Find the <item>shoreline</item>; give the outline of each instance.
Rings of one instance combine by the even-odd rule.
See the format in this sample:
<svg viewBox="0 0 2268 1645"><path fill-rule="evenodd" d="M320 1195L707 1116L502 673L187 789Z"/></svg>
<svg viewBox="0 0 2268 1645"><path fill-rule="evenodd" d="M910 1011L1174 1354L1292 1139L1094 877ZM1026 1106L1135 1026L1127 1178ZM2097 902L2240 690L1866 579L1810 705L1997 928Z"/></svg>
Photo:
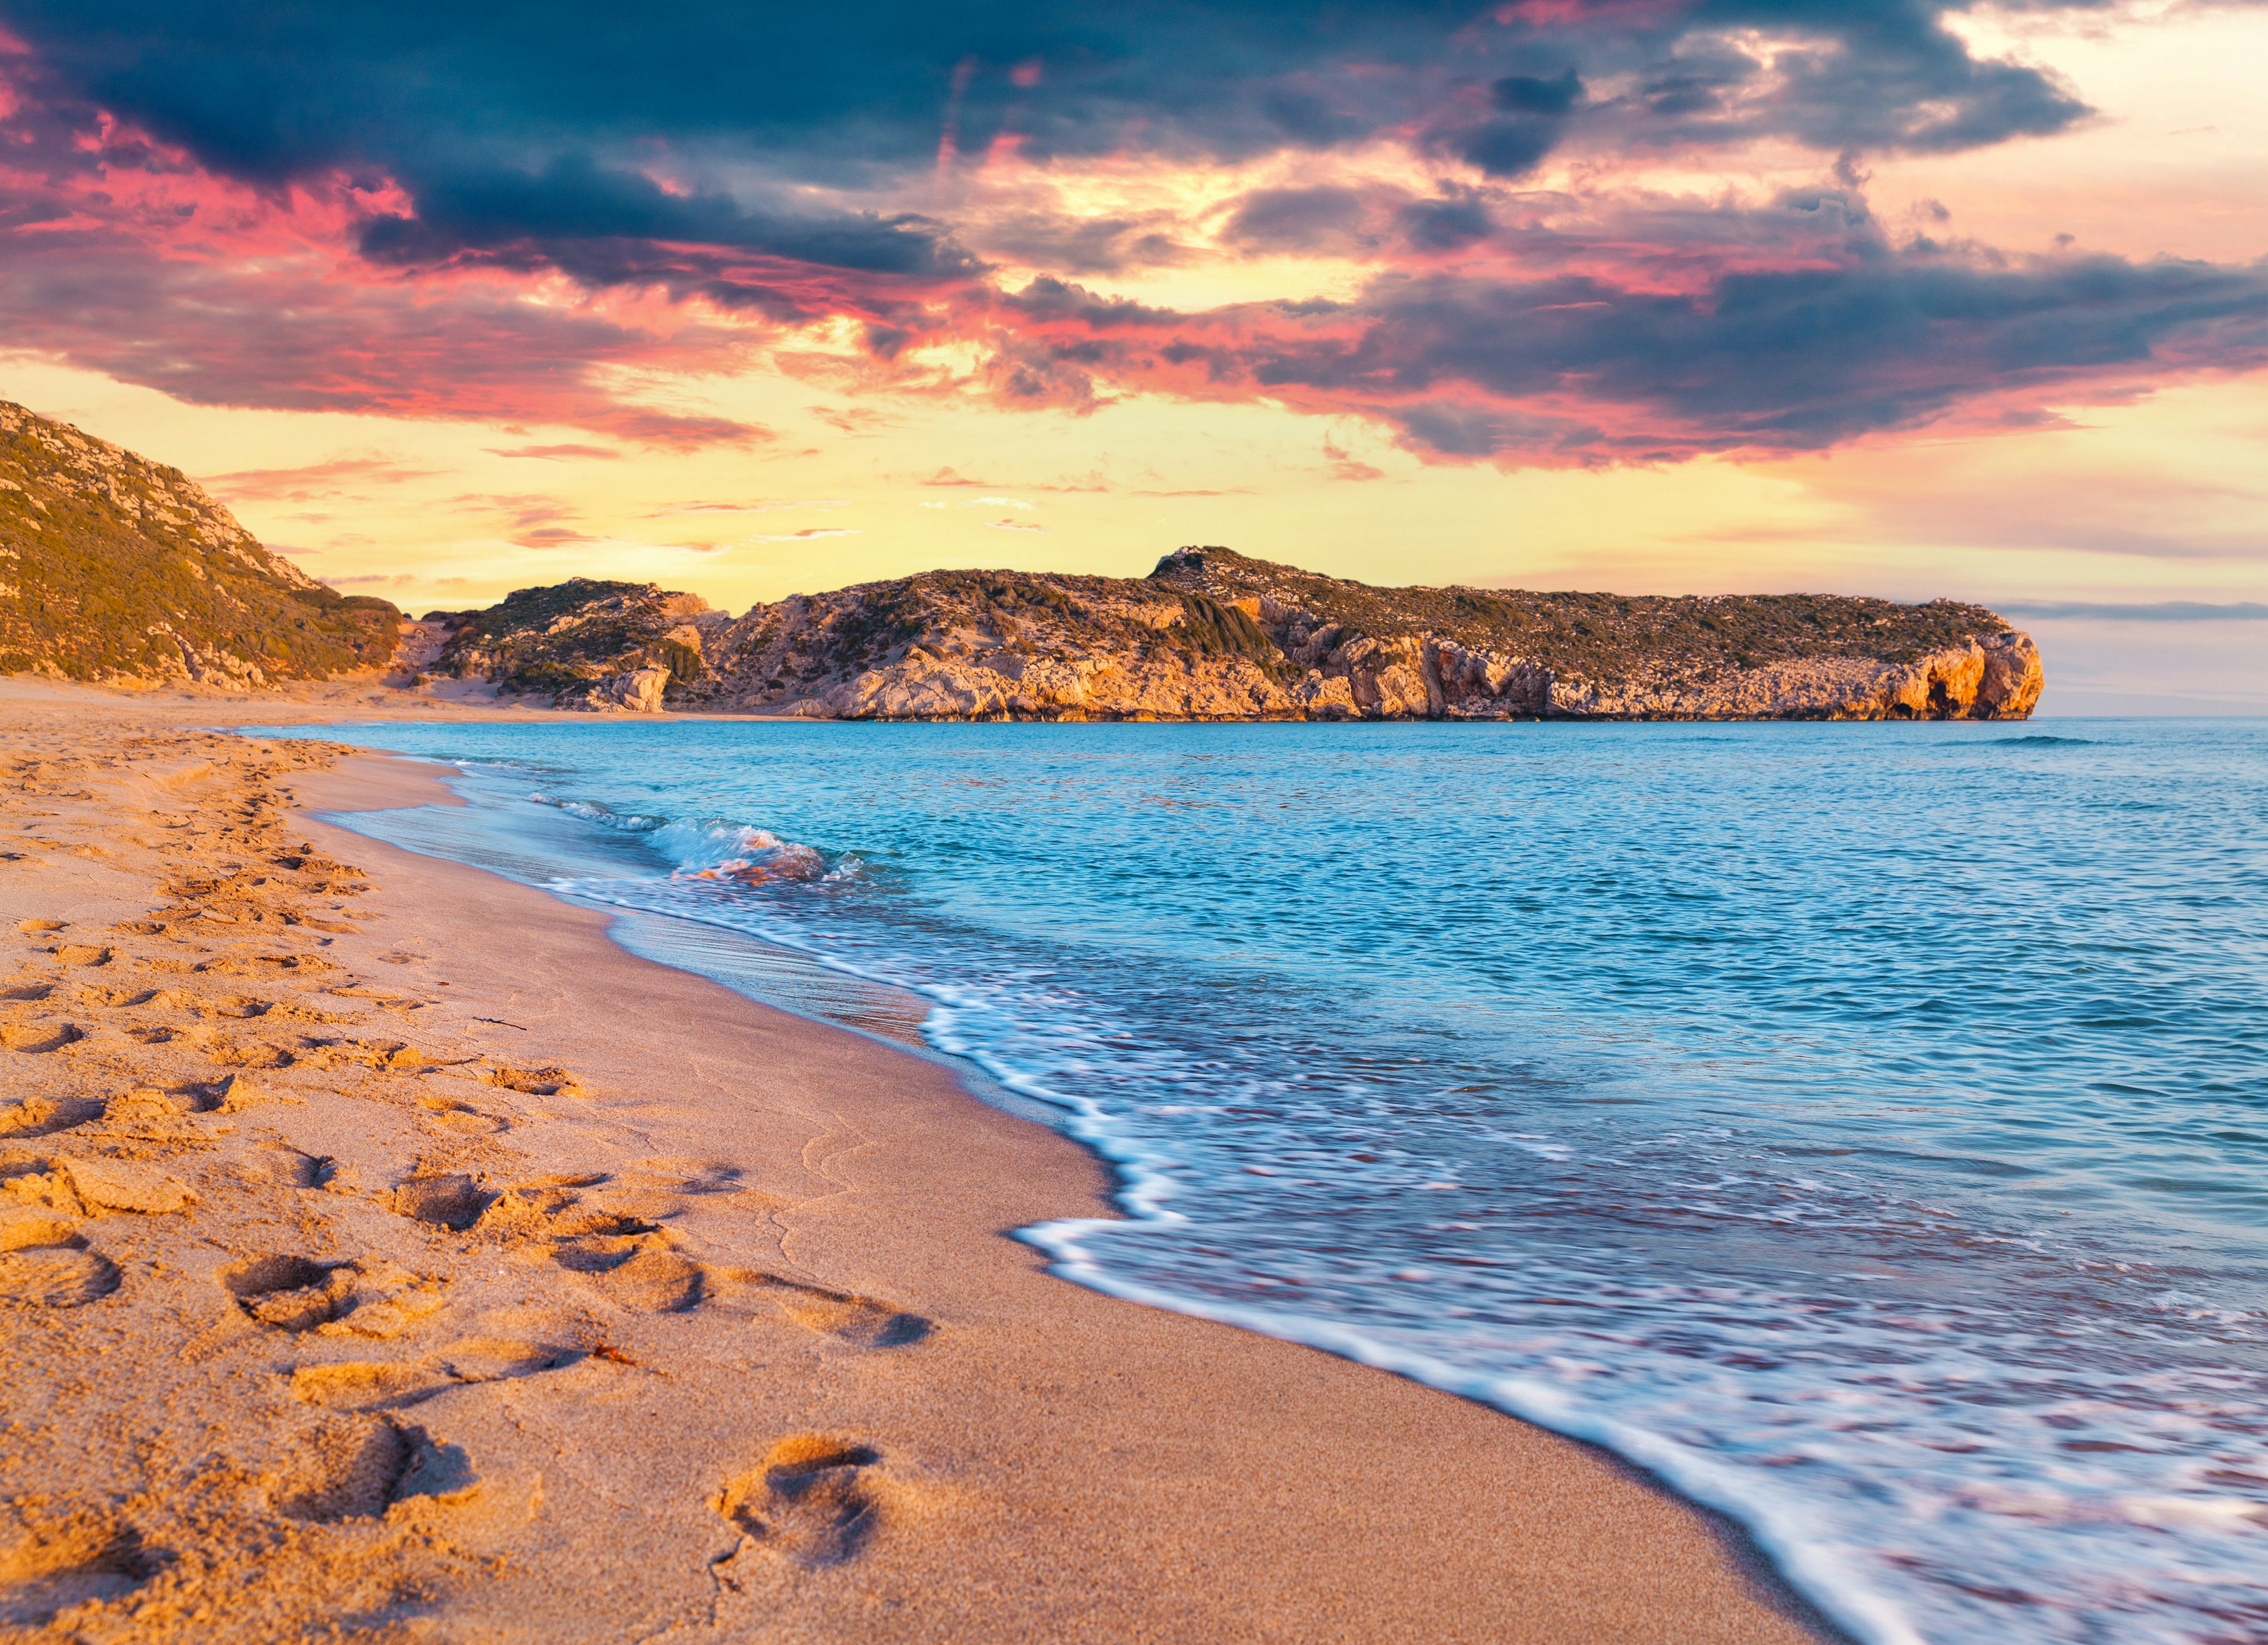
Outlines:
<svg viewBox="0 0 2268 1645"><path fill-rule="evenodd" d="M220 1350L294 1389L338 1364L449 1367L516 1329L563 1363L450 1379L408 1404L366 1400L354 1417L460 1453L479 1482L461 1495L401 1494L377 1513L318 1522L330 1540L395 1537L375 1566L431 1597L364 1613L380 1639L422 1614L451 1638L1809 1640L1823 1636L1727 1527L1600 1453L1454 1395L1275 1339L1115 1299L1057 1277L1010 1230L1061 1218L1113 1215L1103 1164L1061 1133L989 1106L929 1059L769 1006L616 945L607 916L477 870L405 852L305 815L453 797L406 762L359 752L335 767L275 779L292 837L370 870L355 924L324 914L328 963L428 1002L400 1017L431 1071L374 1071L349 1091L284 1070L255 1076L277 1097L225 1133L198 1114L162 1164L195 1176L197 1213L89 1217L87 1247L203 1224L206 1275L127 1273L119 1297L148 1291L122 1348L157 1376L180 1353L179 1315L228 1311L213 1274L280 1210L261 1202L240 1215L215 1167L254 1140L326 1149L365 1181L287 1191L310 1258L423 1264L444 1303L382 1350L344 1362L329 1339L240 1333ZM377 1207L409 1167L454 1166L489 1186L601 1175L603 1184L519 1190L636 1208L604 1212L651 1232L446 1230ZM259 1388L186 1395L224 1433L306 1427L309 1400ZM103 1025L55 1054L8 1060L114 1076L135 1055ZM4 705L49 738L98 740L69 715ZM855 1508L850 1546L805 1510L814 1491ZM513 1071L509 1057L570 1076L480 1085L461 1069ZM116 1150L118 1139L62 1133L11 1149ZM282 758L277 745L228 738L221 765ZM91 791L72 826L128 834ZM72 1333L104 1309L48 1310L41 1326ZM201 1637L296 1637L208 1622ZM133 1589L158 1588L188 1561L178 1556ZM151 1622L106 1637L177 1637Z"/></svg>

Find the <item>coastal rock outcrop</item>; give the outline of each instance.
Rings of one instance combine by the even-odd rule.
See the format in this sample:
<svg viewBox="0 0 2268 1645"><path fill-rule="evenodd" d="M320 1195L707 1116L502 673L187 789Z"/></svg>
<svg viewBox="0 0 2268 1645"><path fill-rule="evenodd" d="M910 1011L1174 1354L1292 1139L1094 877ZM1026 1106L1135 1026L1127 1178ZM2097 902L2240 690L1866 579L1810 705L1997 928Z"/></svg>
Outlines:
<svg viewBox="0 0 2268 1645"><path fill-rule="evenodd" d="M429 613L417 627L441 636L427 668L460 677L487 679L509 691L550 696L557 706L605 712L659 712L667 687L697 682L703 675L703 635L728 621L693 594L666 592L655 585L578 578L560 584L514 591L497 606L479 611Z"/></svg>
<svg viewBox="0 0 2268 1645"><path fill-rule="evenodd" d="M459 625L445 652L453 669L576 707L644 711L659 706L847 719L1751 719L2024 718L2037 701L2044 679L2036 646L1988 609L1944 600L1919 606L1835 596L1630 597L1453 588L1378 589L1204 547L1169 554L1141 580L1012 572L940 571L758 606L737 621L654 586L582 581L517 593L490 612L434 615Z"/></svg>
<svg viewBox="0 0 2268 1645"><path fill-rule="evenodd" d="M384 599L339 594L262 546L223 507L180 472L11 403L0 402L0 671L125 685L189 682L239 692L381 668L394 650L400 613Z"/></svg>

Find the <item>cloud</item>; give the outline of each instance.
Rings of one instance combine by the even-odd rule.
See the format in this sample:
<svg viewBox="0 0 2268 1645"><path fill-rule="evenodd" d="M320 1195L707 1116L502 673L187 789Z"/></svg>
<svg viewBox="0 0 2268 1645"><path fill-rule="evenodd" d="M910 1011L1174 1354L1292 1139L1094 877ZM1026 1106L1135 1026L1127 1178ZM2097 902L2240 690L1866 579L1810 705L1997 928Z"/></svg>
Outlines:
<svg viewBox="0 0 2268 1645"><path fill-rule="evenodd" d="M1333 478L1349 481L1366 481L1386 478L1385 471L1355 458L1328 438L1322 444L1322 452Z"/></svg>
<svg viewBox="0 0 2268 1645"><path fill-rule="evenodd" d="M1046 534L1051 532L1050 528L1034 523L1008 518L983 522L988 526L997 529Z"/></svg>
<svg viewBox="0 0 2268 1645"><path fill-rule="evenodd" d="M809 528L789 533L753 537L750 541L770 543L793 542L861 534L858 530L848 528Z"/></svg>
<svg viewBox="0 0 2268 1645"><path fill-rule="evenodd" d="M809 414L847 435L870 435L897 425L903 420L893 413L873 407L839 408L812 406L806 408Z"/></svg>
<svg viewBox="0 0 2268 1645"><path fill-rule="evenodd" d="M217 496L231 501L306 501L364 492L433 476L440 471L416 467L394 459L377 456L343 457L295 467L235 471L205 477L202 482Z"/></svg>
<svg viewBox="0 0 2268 1645"><path fill-rule="evenodd" d="M350 8L241 9L17 0L0 129L0 325L12 344L202 404L520 423L670 451L751 446L777 437L757 423L650 405L666 384L787 367L845 393L983 396L1011 408L1082 415L1138 393L1366 419L1430 461L1599 463L1818 448L1948 421L2010 429L2043 417L2043 394L2118 393L2262 361L2268 268L2070 256L2033 260L1929 240L1943 217L1911 219L1896 244L1865 204L1868 157L1957 151L2066 130L2090 113L2078 92L2037 66L1980 54L1948 26L1955 0L1712 0L1708 6L1522 0L1489 11L1402 0L1315 16L1285 0L1138 0L1103 12L1019 0L971 13L886 0L880 12L696 4L662 28L601 8L532 31L514 11L399 11L380 29ZM1093 291L1079 278L1198 259L1343 259L1326 291L1185 312ZM1717 175L1808 153L1820 184L1766 202L1672 193L1632 180L1668 166ZM1160 206L1210 165L1247 166L1227 199ZM1012 486L946 470L917 483L983 492L1106 490L1105 481ZM847 436L887 425L890 411L869 403L810 411ZM530 458L600 457L605 447L533 444L489 450ZM572 538L556 518L517 528Z"/></svg>
<svg viewBox="0 0 2268 1645"><path fill-rule="evenodd" d="M1284 150L1327 151L1408 127L1461 101L1484 121L1609 121L1666 128L1680 141L1765 131L1798 135L1830 152L1852 144L1950 147L2058 129L2084 113L2075 97L2036 67L1976 55L1942 24L1951 0L1719 0L1707 6L1511 6L1492 13L1403 0L1316 16L1288 0L1132 0L1106 11L1012 0L975 15L902 1L787 13L697 0L660 29L632 13L573 11L535 30L517 10L409 7L377 29L354 8L299 8L285 13L112 0L95 26L77 0L18 0L11 23L66 93L99 104L190 152L206 169L274 190L330 169L374 169L401 180L411 202L372 229L375 249L423 262L463 253L609 241L732 246L841 268L922 273L953 261L949 239L909 215L826 209L824 193L886 174L980 166L1004 142L1035 161L1102 157L1136 142L1155 152L1234 160Z"/></svg>
<svg viewBox="0 0 2268 1645"><path fill-rule="evenodd" d="M806 509L833 510L849 506L847 499L813 499L809 500L763 500L748 503L701 502L685 503L660 510L647 517L657 518L688 514L709 513L757 514Z"/></svg>
<svg viewBox="0 0 2268 1645"><path fill-rule="evenodd" d="M1353 301L1253 305L1182 316L1097 297L1064 282L1044 282L1003 299L1017 369L1084 379L1032 396L1076 409L1103 393L1138 390L1226 401L1268 398L1311 413L1359 415L1396 428L1406 445L1432 459L1569 462L1675 460L1713 451L1802 451L1961 416L1985 428L2036 425L2047 396L2131 393L2139 386L2268 363L2268 268L2073 255L2017 261L1974 251L1894 246L1852 201L1820 196L1722 217L1723 254L1686 258L1684 290L1664 290L1641 252L1619 270L1594 257L1592 270L1521 277L1486 270L1382 273ZM1747 250L1743 229L1785 230L1789 218L1810 216L1829 228L1789 267Z"/></svg>
<svg viewBox="0 0 2268 1645"><path fill-rule="evenodd" d="M1256 250L1280 252L1351 249L1358 242L1365 212L1361 195L1354 189L1332 185L1305 187L1263 189L1243 195L1221 232L1224 240Z"/></svg>
<svg viewBox="0 0 2268 1645"><path fill-rule="evenodd" d="M575 528L564 525L546 525L517 532L511 539L517 546L532 548L548 548L573 546L600 540L596 537Z"/></svg>
<svg viewBox="0 0 2268 1645"><path fill-rule="evenodd" d="M488 454L507 458L556 460L571 459L619 460L622 454L614 449L578 444L533 444L504 448L484 448Z"/></svg>
<svg viewBox="0 0 2268 1645"><path fill-rule="evenodd" d="M2221 603L2180 601L2133 603L2070 601L2007 603L1999 608L2006 615L2037 620L2077 619L2132 622L2268 621L2268 603L2245 601Z"/></svg>
<svg viewBox="0 0 2268 1645"><path fill-rule="evenodd" d="M1010 485L995 481L962 477L951 466L941 467L933 474L915 482L925 488L967 488L992 491L1020 490L1060 493L1104 493L1111 488L1098 473L1081 477L1066 477L1053 482L1024 482Z"/></svg>

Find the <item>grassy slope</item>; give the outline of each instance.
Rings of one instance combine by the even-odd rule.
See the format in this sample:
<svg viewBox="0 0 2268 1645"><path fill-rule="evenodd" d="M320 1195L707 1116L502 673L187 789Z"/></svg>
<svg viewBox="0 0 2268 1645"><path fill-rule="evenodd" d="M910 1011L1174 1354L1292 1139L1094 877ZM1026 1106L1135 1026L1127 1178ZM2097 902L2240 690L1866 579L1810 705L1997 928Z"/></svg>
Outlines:
<svg viewBox="0 0 2268 1645"><path fill-rule="evenodd" d="M257 668L267 679L312 679L382 666L393 653L400 613L386 600L336 593L262 547L223 509L180 474L5 402L0 402L0 672L48 669L71 679L152 679L181 672L183 642L202 657L226 655Z"/></svg>

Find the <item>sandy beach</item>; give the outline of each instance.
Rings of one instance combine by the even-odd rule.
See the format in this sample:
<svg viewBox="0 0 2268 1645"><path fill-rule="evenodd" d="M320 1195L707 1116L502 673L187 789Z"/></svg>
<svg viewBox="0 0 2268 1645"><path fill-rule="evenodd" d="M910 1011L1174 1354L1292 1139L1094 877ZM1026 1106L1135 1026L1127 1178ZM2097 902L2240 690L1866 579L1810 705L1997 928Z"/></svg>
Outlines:
<svg viewBox="0 0 2268 1645"><path fill-rule="evenodd" d="M939 1066L629 955L608 940L606 918L472 870L401 853L313 819L310 811L450 802L428 767L196 729L225 717L310 717L350 703L166 701L24 685L0 699L8 766L0 789L0 1376L8 1392L0 1465L0 1638L50 1641L1800 1641L1821 1636L1717 1524L1593 1450L1449 1395L1305 1348L1105 1297L1055 1278L1006 1230L1053 1217L1108 1214L1106 1171L1072 1142L977 1101Z"/></svg>

